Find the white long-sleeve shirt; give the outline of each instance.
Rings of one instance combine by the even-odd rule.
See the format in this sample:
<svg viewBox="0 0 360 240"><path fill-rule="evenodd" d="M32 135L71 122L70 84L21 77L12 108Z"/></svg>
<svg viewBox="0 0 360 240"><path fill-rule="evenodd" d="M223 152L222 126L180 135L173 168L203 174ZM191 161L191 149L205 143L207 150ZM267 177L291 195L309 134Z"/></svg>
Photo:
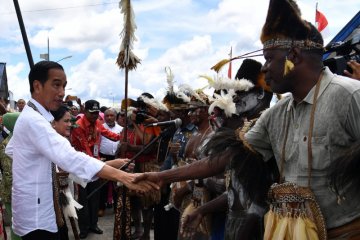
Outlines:
<svg viewBox="0 0 360 240"><path fill-rule="evenodd" d="M120 141L113 141L103 136L101 136L100 149L100 153L108 155L114 156L118 146L119 142ZM120 134L122 127L119 125L115 123L114 127L109 127L109 125L105 123L102 125L107 129L115 133Z"/></svg>
<svg viewBox="0 0 360 240"><path fill-rule="evenodd" d="M85 154L77 151L71 146L68 140L57 133L52 127L50 123L53 119L53 115L32 98L31 101L38 108L39 112L26 105L16 122L12 138L6 148L6 154L13 158L13 176L12 199L13 228L15 233L21 236L38 229L54 232L58 231L57 227L53 202L52 177L51 163L53 162L64 170L88 181L94 180L95 175L103 168L104 163Z"/></svg>

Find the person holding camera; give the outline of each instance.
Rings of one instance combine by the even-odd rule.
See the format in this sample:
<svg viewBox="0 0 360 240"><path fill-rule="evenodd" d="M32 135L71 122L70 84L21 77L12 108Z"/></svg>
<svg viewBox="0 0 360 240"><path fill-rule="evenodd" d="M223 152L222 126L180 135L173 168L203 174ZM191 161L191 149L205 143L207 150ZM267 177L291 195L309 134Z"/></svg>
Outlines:
<svg viewBox="0 0 360 240"><path fill-rule="evenodd" d="M131 142L125 143L122 142L120 148L122 152L127 152L127 154L133 154L138 152L154 138L159 136L161 132L161 128L157 126L146 126L149 124L159 122L157 118L159 116L159 112L163 110L167 110L164 104L163 104L156 99L149 93L142 93L134 104L137 108L131 113L130 120L136 138L140 140L140 144L136 145L129 143ZM132 216L135 226L134 238L149 239L153 215L153 206L160 201L160 192L146 197L131 197ZM135 172L159 171L159 166L157 162L158 142L157 142L135 160ZM141 215L142 215L144 228L141 231ZM126 157L130 158L130 156L125 155Z"/></svg>
<svg viewBox="0 0 360 240"><path fill-rule="evenodd" d="M360 63L359 63L354 60L349 60L351 61L347 62L347 65L352 69L352 73L347 70L344 70L344 75L351 78L358 80L360 80Z"/></svg>

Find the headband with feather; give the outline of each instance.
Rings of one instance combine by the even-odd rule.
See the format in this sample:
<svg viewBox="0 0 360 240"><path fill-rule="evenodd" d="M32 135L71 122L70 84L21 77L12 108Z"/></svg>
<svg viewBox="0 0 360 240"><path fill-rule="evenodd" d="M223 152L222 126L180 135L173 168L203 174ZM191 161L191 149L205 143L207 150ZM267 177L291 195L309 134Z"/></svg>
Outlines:
<svg viewBox="0 0 360 240"><path fill-rule="evenodd" d="M256 50L230 59L224 59L220 61L211 68L212 69L217 72L226 64L234 60L253 57L263 55L261 54L254 54L269 48L279 48L288 49L292 47L297 47L308 50L323 50L323 40L321 35L316 28L310 22L306 21L301 18L301 12L298 6L294 0L270 0L266 20L261 33L260 39L263 44L263 49Z"/></svg>
<svg viewBox="0 0 360 240"><path fill-rule="evenodd" d="M321 35L312 24L302 19L300 9L294 0L270 0L266 20L262 30L260 39L264 46L264 49L277 47L278 48L290 48L295 46L304 49L323 49L323 41Z"/></svg>

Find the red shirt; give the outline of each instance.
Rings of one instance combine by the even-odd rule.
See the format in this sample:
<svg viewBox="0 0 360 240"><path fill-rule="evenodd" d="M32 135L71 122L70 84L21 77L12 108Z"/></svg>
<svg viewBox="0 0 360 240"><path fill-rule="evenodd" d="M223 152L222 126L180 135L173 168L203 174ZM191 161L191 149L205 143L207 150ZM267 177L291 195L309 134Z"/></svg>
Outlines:
<svg viewBox="0 0 360 240"><path fill-rule="evenodd" d="M114 133L104 127L100 121L96 120L95 124L91 124L85 116L76 121L78 127L72 130L71 137L71 142L73 146L76 150L81 151L85 153L90 156L100 159L99 152L101 136L103 136L112 140L117 141L121 139L119 134Z"/></svg>

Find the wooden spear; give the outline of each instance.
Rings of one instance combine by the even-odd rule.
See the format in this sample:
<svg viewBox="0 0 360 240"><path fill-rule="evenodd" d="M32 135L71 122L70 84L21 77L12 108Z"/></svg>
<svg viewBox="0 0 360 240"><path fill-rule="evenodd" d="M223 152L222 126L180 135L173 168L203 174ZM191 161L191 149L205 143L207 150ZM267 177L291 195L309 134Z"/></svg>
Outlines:
<svg viewBox="0 0 360 240"><path fill-rule="evenodd" d="M136 39L135 34L135 30L137 27L135 23L134 13L132 7L130 0L121 0L119 6L121 11L124 15L124 27L120 35L122 38L121 46L120 47L120 51L116 62L120 69L125 69L125 112L127 115L128 99L128 74L129 70L133 70L136 69L138 63L140 63L140 59L132 52L133 43ZM125 118L124 137L124 141L128 140L127 139L127 118Z"/></svg>
<svg viewBox="0 0 360 240"><path fill-rule="evenodd" d="M127 120L128 102L128 71L136 69L137 64L140 63L140 59L132 52L133 44L136 39L135 34L135 30L137 27L135 23L135 19L134 14L130 0L120 0L119 7L123 15L124 27L120 35L122 37L122 41L120 47L120 51L116 62L120 69L125 69L125 107L125 121L123 141L127 143L128 118ZM131 233L129 233L129 229L131 229L130 222L130 207L129 209L130 202L129 197L127 193L127 189L123 185L117 193L122 195L118 197L118 202L116 212L120 221L117 226L114 226L114 238L122 240L129 240ZM120 209L118 208L122 208L120 214L118 214ZM117 222L115 219L115 225Z"/></svg>

